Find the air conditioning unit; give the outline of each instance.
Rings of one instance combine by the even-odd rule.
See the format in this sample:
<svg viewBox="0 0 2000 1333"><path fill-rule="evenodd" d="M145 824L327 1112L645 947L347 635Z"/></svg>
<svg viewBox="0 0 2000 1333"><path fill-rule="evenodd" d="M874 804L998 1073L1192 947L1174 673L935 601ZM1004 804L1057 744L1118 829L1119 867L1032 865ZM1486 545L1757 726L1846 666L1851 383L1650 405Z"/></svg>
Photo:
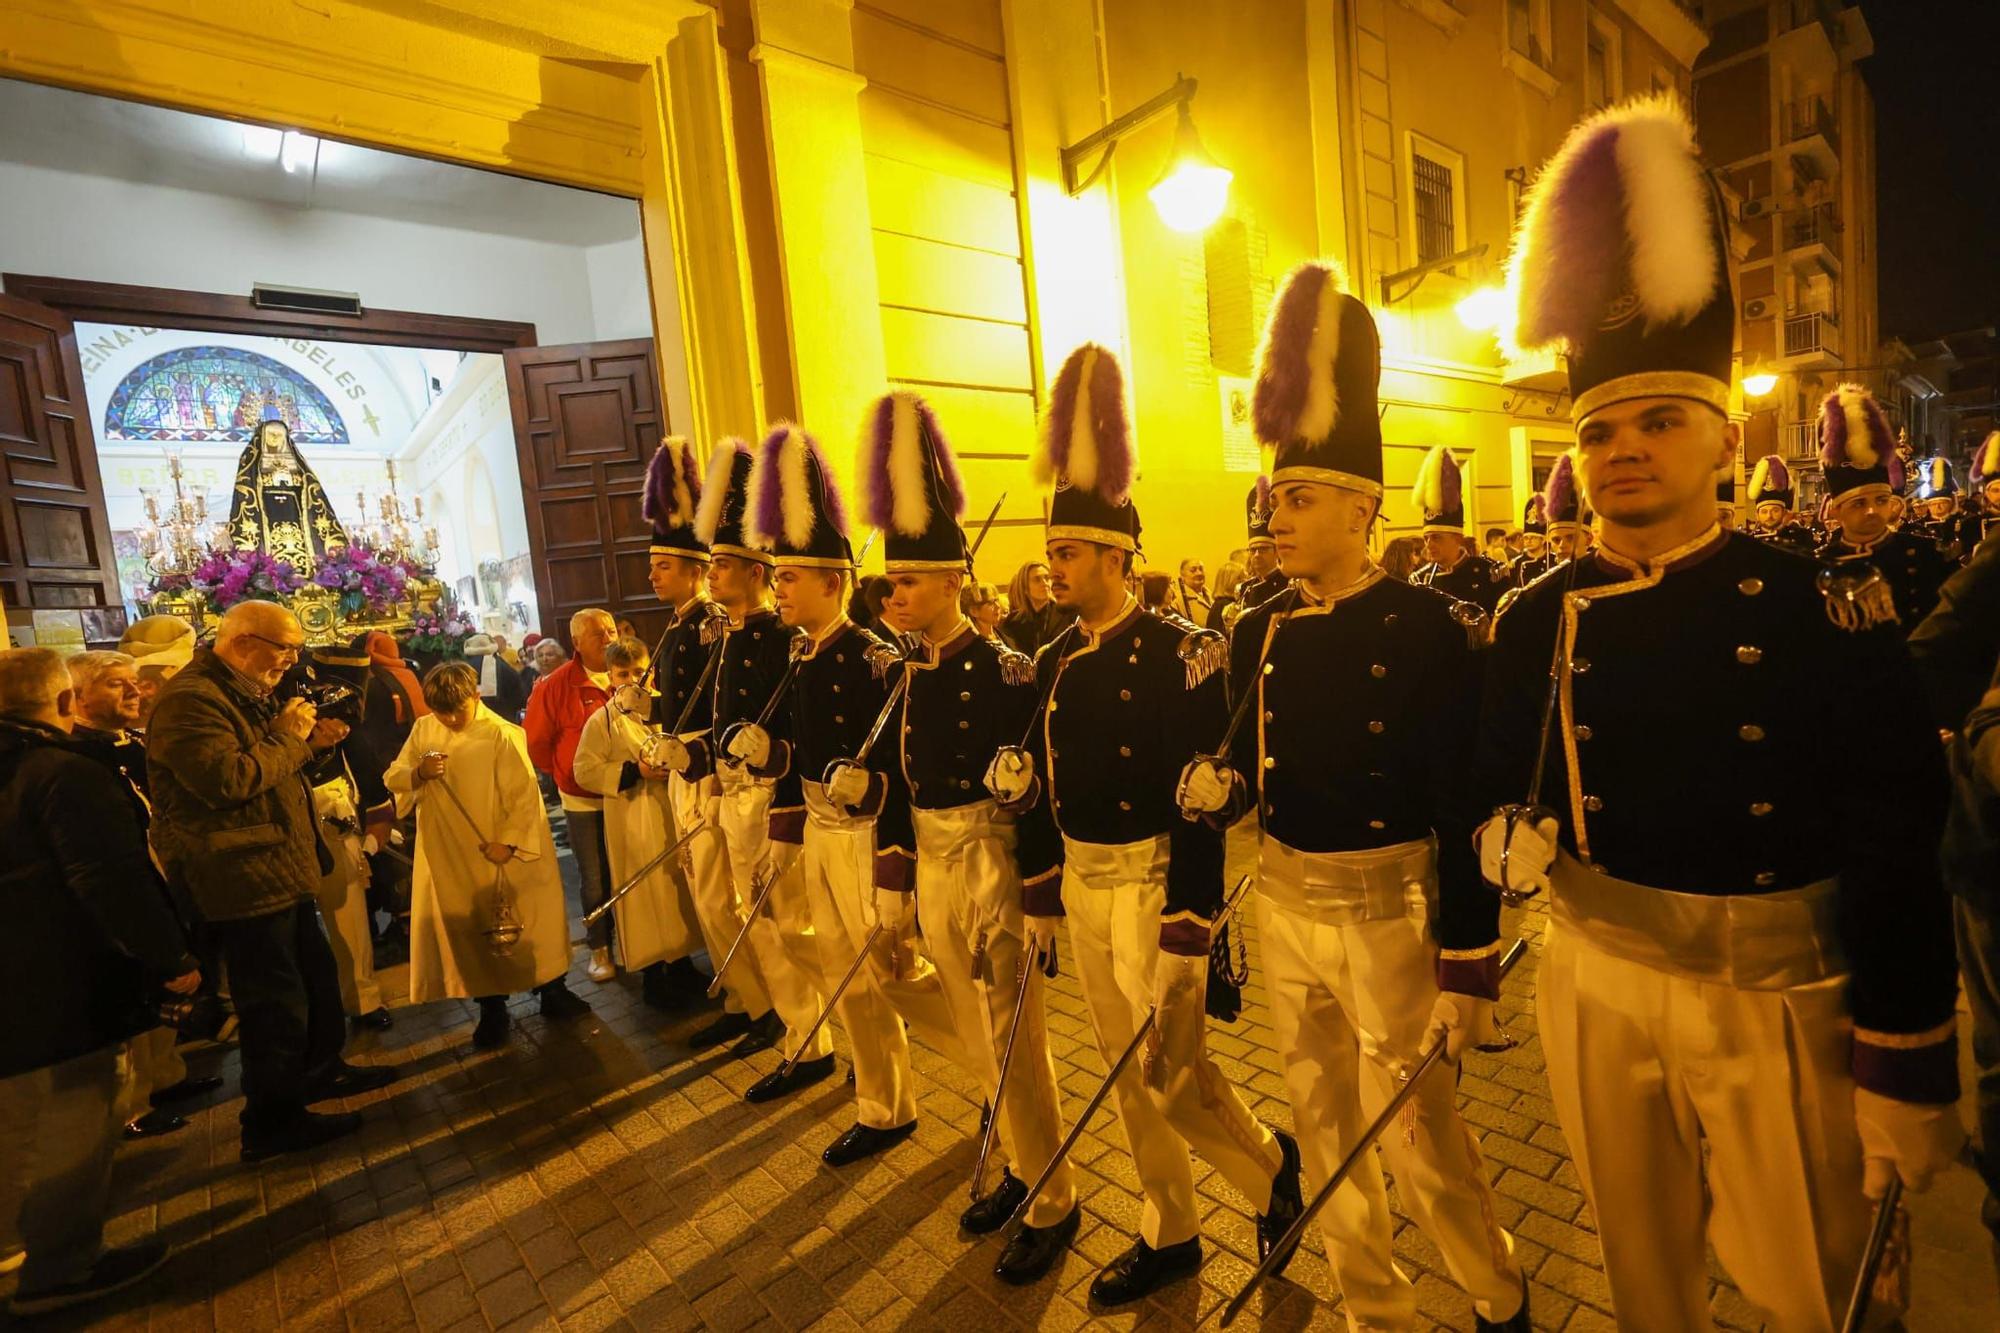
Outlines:
<svg viewBox="0 0 2000 1333"><path fill-rule="evenodd" d="M1771 317L1775 312L1775 300L1770 297L1748 298L1744 303L1743 314L1746 321Z"/></svg>
<svg viewBox="0 0 2000 1333"><path fill-rule="evenodd" d="M1766 196L1761 198L1747 199L1742 203L1741 216L1744 220L1768 216L1779 211L1778 202L1775 196Z"/></svg>
<svg viewBox="0 0 2000 1333"><path fill-rule="evenodd" d="M253 286L251 297L253 305L262 309L276 309L316 315L337 315L357 317L364 311L358 293L289 287L259 283Z"/></svg>

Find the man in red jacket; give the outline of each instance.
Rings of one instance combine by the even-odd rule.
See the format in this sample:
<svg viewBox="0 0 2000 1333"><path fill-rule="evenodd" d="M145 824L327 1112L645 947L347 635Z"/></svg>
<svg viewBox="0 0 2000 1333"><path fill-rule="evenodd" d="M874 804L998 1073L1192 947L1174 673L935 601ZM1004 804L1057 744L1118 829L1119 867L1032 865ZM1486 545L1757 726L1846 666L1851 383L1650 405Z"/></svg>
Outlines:
<svg viewBox="0 0 2000 1333"><path fill-rule="evenodd" d="M570 617L570 635L575 655L542 678L530 697L523 722L533 766L554 778L568 825L570 846L579 867L581 904L586 914L603 902L610 891L610 874L603 830L603 800L577 783L571 766L585 721L609 700L609 679L605 651L616 635L616 622L607 610L587 607ZM589 927L588 937L592 953L589 975L593 981L606 981L616 974L610 955L612 918L607 914Z"/></svg>

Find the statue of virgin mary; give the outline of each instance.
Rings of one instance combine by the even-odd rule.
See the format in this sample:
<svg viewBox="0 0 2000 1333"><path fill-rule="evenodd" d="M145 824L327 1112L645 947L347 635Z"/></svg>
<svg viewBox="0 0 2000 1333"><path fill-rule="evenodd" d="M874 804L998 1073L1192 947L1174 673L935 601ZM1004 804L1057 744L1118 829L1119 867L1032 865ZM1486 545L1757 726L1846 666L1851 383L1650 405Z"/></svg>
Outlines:
<svg viewBox="0 0 2000 1333"><path fill-rule="evenodd" d="M348 539L317 477L293 444L289 428L273 408L266 408L266 419L259 423L238 460L228 528L231 544L239 550L261 550L275 559L287 561L302 575L310 575L325 556L348 546Z"/></svg>

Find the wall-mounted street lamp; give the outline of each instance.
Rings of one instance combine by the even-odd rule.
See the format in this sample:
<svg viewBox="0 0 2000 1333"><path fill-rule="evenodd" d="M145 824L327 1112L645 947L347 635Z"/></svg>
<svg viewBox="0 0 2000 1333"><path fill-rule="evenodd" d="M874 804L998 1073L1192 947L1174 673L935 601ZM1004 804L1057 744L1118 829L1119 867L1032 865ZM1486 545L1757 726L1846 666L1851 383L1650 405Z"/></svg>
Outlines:
<svg viewBox="0 0 2000 1333"><path fill-rule="evenodd" d="M1379 280L1379 303L1385 307L1407 299L1412 296L1427 276L1434 272L1473 262L1484 257L1489 247L1485 242L1457 253L1425 262L1404 270L1382 276ZM1397 286L1406 283L1399 292Z"/></svg>
<svg viewBox="0 0 2000 1333"><path fill-rule="evenodd" d="M1202 232L1218 218L1226 206L1232 173L1215 161L1203 144L1191 118L1190 106L1198 81L1182 76L1168 90L1060 151L1064 186L1074 196L1093 185L1107 167L1119 140L1174 108L1179 112L1173 152L1148 195L1164 223L1177 231ZM1081 175L1082 168L1099 149L1101 153L1087 175Z"/></svg>
<svg viewBox="0 0 2000 1333"><path fill-rule="evenodd" d="M1777 386L1779 379L1778 374L1765 370L1751 370L1742 377L1741 386L1746 398L1762 398L1773 392Z"/></svg>

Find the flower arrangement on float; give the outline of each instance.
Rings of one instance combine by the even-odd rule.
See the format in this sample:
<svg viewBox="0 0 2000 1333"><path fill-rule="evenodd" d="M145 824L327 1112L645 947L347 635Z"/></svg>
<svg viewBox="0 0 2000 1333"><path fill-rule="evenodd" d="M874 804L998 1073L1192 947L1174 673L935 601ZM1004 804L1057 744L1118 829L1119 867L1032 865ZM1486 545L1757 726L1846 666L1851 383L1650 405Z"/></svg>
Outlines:
<svg viewBox="0 0 2000 1333"><path fill-rule="evenodd" d="M450 592L445 592L433 605L416 610L411 618L410 630L402 641L418 658L436 661L462 659L464 643L476 632L477 627Z"/></svg>
<svg viewBox="0 0 2000 1333"><path fill-rule="evenodd" d="M307 583L289 562L274 558L259 550L220 549L212 551L193 571L188 580L188 591L199 592L216 611L223 612L242 601L255 600L285 603ZM156 598L163 589L155 587Z"/></svg>
<svg viewBox="0 0 2000 1333"><path fill-rule="evenodd" d="M336 593L339 613L344 620L380 620L395 617L409 595L412 582L423 577L425 572L413 562L398 554L381 552L369 546L356 544L338 549L324 558L312 577L312 584Z"/></svg>

